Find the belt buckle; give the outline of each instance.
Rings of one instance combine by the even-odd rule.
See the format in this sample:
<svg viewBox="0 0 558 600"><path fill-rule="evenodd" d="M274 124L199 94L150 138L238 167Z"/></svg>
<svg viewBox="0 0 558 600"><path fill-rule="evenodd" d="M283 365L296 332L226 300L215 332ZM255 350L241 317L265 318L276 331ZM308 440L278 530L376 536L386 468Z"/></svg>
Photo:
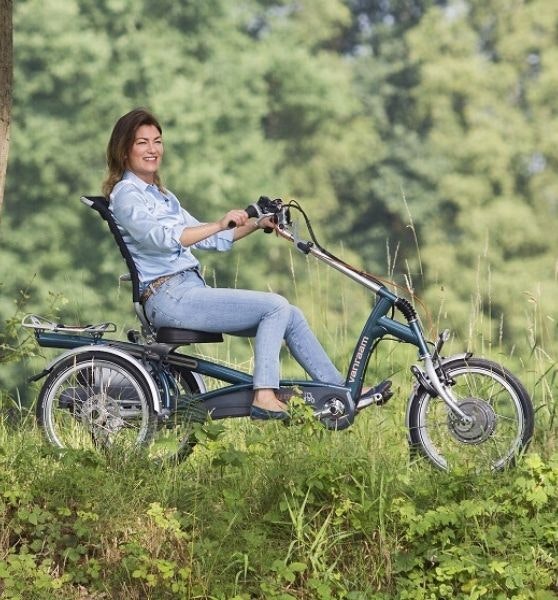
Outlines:
<svg viewBox="0 0 558 600"><path fill-rule="evenodd" d="M149 286L148 286L141 295L140 298L140 300L141 304L145 304L145 303L149 298L152 294L152 292Z"/></svg>
<svg viewBox="0 0 558 600"><path fill-rule="evenodd" d="M165 275L167 276L162 276L156 279L149 284L148 285L145 291L144 291L140 300L144 303L167 281L173 277L173 275Z"/></svg>

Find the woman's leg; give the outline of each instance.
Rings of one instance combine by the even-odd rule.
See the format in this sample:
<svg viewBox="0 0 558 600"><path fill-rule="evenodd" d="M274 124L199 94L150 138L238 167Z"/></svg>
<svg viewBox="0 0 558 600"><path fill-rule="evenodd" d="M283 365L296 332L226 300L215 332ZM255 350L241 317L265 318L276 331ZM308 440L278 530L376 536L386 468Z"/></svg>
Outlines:
<svg viewBox="0 0 558 600"><path fill-rule="evenodd" d="M255 403L271 410L277 409L275 395L270 391L279 387L279 354L284 338L294 357L314 380L340 384L345 381L328 357L299 309L290 305L286 299L276 294L246 290L205 287L196 274L190 273L173 279L149 299L146 308L150 319L156 327L166 326L223 332L235 335L255 337L255 351L254 390L262 390L256 393Z"/></svg>
<svg viewBox="0 0 558 600"><path fill-rule="evenodd" d="M179 279L165 285L149 299L146 307L148 316L156 327L166 326L188 328L211 332L221 332L237 335L255 337L255 354L254 389L279 388L279 356L282 343L290 316L290 306L284 298L276 294L246 290L207 287L203 285L196 285L190 276L183 282Z"/></svg>
<svg viewBox="0 0 558 600"><path fill-rule="evenodd" d="M290 305L290 318L285 333L285 341L292 355L311 377L313 380L340 385L344 385L345 379L334 365L313 332L310 328L301 310L295 306Z"/></svg>

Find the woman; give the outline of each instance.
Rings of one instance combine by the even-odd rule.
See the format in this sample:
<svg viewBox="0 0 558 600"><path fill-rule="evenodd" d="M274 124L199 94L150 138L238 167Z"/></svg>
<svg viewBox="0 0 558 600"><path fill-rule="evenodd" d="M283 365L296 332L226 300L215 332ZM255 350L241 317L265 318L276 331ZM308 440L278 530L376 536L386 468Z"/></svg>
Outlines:
<svg viewBox="0 0 558 600"><path fill-rule="evenodd" d="M274 227L269 219L257 224L241 209L230 210L217 221L201 223L181 207L176 197L162 186L159 170L164 151L161 125L149 111L139 108L124 115L115 124L107 149L108 175L103 185L103 194L110 199L110 207L138 269L145 313L156 328L166 326L255 337L255 367L253 377L254 397L250 416L257 419L282 419L287 417L286 406L276 397L280 376L280 349L284 338L291 353L313 380L343 385L344 378L335 367L310 329L301 311L281 296L273 293L209 287L200 276L199 263L192 253L192 249L228 251L233 243L253 233L261 227Z"/></svg>

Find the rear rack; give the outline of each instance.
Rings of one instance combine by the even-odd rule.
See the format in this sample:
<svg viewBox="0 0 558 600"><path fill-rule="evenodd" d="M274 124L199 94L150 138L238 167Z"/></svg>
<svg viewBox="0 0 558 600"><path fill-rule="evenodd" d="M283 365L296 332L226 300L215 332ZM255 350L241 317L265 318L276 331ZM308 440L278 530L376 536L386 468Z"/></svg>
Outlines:
<svg viewBox="0 0 558 600"><path fill-rule="evenodd" d="M55 332L65 334L82 334L89 335L94 338L100 338L106 333L111 333L117 330L116 326L113 322L108 322L92 325L67 325L49 320L39 315L33 314L26 314L22 320L21 325L27 328L34 329L36 335L45 332Z"/></svg>

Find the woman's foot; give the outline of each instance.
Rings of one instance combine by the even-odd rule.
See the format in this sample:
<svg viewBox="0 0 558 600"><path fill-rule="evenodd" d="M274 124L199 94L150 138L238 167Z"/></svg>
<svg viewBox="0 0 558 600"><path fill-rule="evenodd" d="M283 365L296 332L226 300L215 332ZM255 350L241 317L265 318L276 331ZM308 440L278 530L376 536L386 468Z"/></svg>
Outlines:
<svg viewBox="0 0 558 600"><path fill-rule="evenodd" d="M267 389L257 389L254 393L254 397L252 405L258 408L269 411L285 411L286 407L285 403L284 403L278 399L273 389L269 388Z"/></svg>
<svg viewBox="0 0 558 600"><path fill-rule="evenodd" d="M286 411L286 404L282 402L277 398L273 389L257 389L254 394L254 398L251 409L250 416L254 419L266 420L271 419L282 420L287 419L289 415Z"/></svg>

